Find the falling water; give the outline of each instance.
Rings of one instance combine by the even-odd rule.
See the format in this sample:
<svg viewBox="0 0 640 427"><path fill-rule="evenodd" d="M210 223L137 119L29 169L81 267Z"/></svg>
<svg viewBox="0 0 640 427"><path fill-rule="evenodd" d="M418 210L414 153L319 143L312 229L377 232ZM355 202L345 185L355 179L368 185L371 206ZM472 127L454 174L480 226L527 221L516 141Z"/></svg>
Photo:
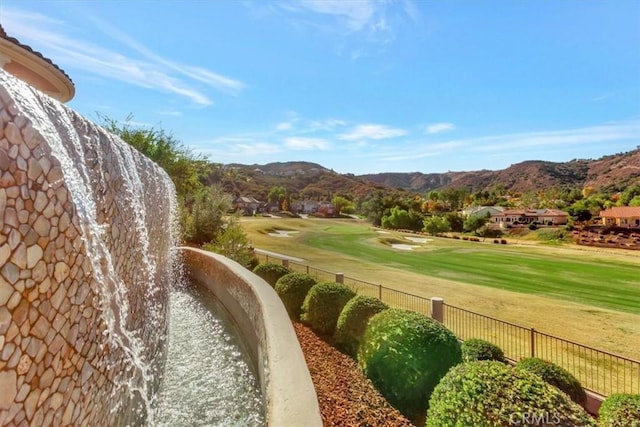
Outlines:
<svg viewBox="0 0 640 427"><path fill-rule="evenodd" d="M103 350L107 355L102 362L108 365L101 367L113 373L112 414L121 423L141 424L146 419L149 424L154 425L152 408L155 388L161 375L165 347L168 289L173 263L171 252L176 243L174 228L175 195L173 185L165 173L125 143L48 97L42 95L4 73L0 73L0 84L11 89L11 96L18 101L21 113L30 120L34 128L48 144L52 154L61 164L65 184L71 194L82 235L82 241L92 268L92 278L98 288L96 292L104 326ZM144 289L144 297L130 298L130 289ZM164 230L164 236L150 236L150 227ZM123 240L131 253L121 254ZM135 263L135 268L126 269L124 262ZM125 279L124 270L136 272Z"/></svg>

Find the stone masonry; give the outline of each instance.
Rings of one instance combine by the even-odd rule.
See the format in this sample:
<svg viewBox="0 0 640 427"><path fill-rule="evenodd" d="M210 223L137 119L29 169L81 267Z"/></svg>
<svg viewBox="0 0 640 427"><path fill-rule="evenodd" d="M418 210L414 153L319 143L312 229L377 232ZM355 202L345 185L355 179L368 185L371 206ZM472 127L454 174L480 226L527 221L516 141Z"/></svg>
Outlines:
<svg viewBox="0 0 640 427"><path fill-rule="evenodd" d="M172 227L173 185L162 170L126 144L45 95L38 92L0 70L0 426L80 425L85 426L140 424L146 415L144 401L153 393L153 383L163 362L168 288L172 273ZM136 395L131 393L132 385L143 389Z"/></svg>

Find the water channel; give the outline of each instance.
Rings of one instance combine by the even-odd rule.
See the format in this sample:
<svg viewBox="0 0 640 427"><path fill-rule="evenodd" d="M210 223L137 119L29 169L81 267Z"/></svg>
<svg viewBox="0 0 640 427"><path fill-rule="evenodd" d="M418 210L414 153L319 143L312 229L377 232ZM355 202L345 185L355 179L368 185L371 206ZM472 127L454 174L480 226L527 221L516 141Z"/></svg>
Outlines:
<svg viewBox="0 0 640 427"><path fill-rule="evenodd" d="M158 392L158 398L153 419L156 426L236 426L249 427L266 425L262 397L258 380L251 368L249 357L246 353L229 317L218 301L205 290L193 285L171 291L167 362L163 381Z"/></svg>

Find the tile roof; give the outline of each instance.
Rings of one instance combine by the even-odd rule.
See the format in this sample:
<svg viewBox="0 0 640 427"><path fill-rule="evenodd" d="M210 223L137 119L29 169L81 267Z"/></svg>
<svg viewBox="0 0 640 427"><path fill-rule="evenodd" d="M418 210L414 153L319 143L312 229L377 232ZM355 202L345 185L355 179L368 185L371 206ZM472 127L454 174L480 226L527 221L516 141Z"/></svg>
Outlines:
<svg viewBox="0 0 640 427"><path fill-rule="evenodd" d="M640 217L640 207L633 207L625 206L619 207L613 207L600 212L600 217L609 218L619 218Z"/></svg>
<svg viewBox="0 0 640 427"><path fill-rule="evenodd" d="M73 82L69 75L68 75L57 65L50 59L46 57L42 54L40 52L36 51L29 46L21 43L15 38L8 36L1 24L0 25L0 38L4 39L26 50L54 67L64 75L71 83L73 86Z"/></svg>

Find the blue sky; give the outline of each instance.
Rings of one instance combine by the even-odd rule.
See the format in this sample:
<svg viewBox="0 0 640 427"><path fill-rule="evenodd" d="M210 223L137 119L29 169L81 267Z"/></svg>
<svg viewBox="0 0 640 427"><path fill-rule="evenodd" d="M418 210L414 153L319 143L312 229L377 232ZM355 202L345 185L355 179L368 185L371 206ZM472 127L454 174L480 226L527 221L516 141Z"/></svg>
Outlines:
<svg viewBox="0 0 640 427"><path fill-rule="evenodd" d="M68 105L94 121L99 113L121 121L132 113L135 124L164 128L189 147L208 156L212 162L248 164L300 160L312 161L342 173L409 172L436 172L503 168L521 161L535 159L557 161L597 157L636 148L640 143L640 0L595 1L472 0L440 1L387 0L213 1L91 1L3 0L0 4L0 21L8 34L48 56L74 79L77 95Z"/></svg>

